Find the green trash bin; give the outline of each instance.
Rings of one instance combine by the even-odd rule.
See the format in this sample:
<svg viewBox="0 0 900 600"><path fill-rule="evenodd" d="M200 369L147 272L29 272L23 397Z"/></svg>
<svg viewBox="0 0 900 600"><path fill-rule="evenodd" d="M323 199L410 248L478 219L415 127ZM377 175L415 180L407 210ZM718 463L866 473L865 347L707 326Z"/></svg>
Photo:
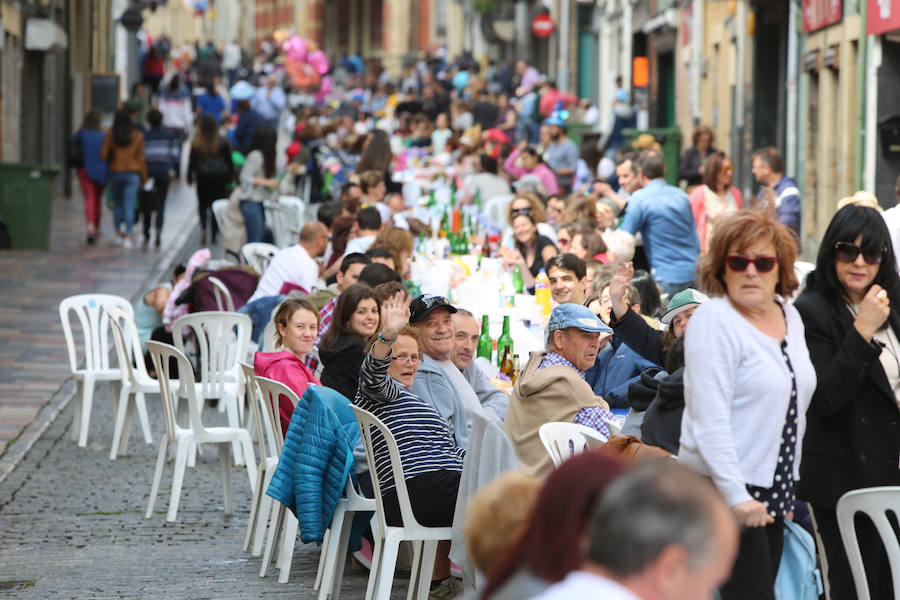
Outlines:
<svg viewBox="0 0 900 600"><path fill-rule="evenodd" d="M630 144L642 134L649 134L653 136L660 145L664 158L665 166L666 170L665 179L670 185L678 186L678 164L680 156L680 151L681 133L679 128L675 127L668 128L653 128L644 130L630 129L624 129L623 134Z"/></svg>
<svg viewBox="0 0 900 600"><path fill-rule="evenodd" d="M575 142L580 151L584 138L588 135L592 133L595 125L579 123L567 123L567 130L566 135Z"/></svg>
<svg viewBox="0 0 900 600"><path fill-rule="evenodd" d="M0 217L7 225L11 240L11 249L27 249L48 250L50 241L51 214L54 180L59 171L58 167L46 165L2 162L0 166Z"/></svg>

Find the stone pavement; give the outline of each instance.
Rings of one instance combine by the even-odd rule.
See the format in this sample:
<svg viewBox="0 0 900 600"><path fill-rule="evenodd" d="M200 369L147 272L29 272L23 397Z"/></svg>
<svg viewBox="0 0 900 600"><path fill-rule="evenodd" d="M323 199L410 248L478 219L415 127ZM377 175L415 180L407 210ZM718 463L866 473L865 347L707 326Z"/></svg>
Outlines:
<svg viewBox="0 0 900 600"><path fill-rule="evenodd" d="M104 205L100 239L95 246L85 245L86 233L80 189L76 182L71 199L58 198L52 203L51 246L49 252L27 251L0 251L0 375L0 482L53 415L37 418L42 410L53 412L66 404L75 384L64 385L69 375L67 352L58 313L59 300L70 295L89 292L118 294L131 300L155 282L170 275L171 267L186 249L195 249L198 241L195 193L190 189L174 185L167 202L161 249L126 249L112 243L113 233L111 211Z"/></svg>

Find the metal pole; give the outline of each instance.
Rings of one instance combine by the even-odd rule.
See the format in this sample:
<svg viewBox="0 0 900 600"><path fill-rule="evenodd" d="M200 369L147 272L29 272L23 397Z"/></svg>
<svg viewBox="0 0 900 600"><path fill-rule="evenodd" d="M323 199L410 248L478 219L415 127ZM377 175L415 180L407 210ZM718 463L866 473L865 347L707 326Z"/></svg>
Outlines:
<svg viewBox="0 0 900 600"><path fill-rule="evenodd" d="M859 10L860 28L858 39L857 75L856 134L854 141L854 190L863 189L863 174L865 163L866 107L869 94L866 86L869 38L867 34L867 9Z"/></svg>
<svg viewBox="0 0 900 600"><path fill-rule="evenodd" d="M559 39L559 66L557 82L557 89L564 91L569 91L569 62L570 22L570 0L561 0Z"/></svg>

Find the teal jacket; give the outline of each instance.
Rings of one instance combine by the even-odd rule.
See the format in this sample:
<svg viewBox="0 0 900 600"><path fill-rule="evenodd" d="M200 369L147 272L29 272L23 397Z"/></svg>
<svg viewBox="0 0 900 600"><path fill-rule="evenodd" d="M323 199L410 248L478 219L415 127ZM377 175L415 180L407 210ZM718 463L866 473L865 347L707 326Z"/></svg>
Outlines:
<svg viewBox="0 0 900 600"><path fill-rule="evenodd" d="M342 495L354 464L352 451L360 437L359 429L348 399L328 387L312 384L307 389L294 411L285 439L281 457L266 494L288 507L298 519L301 539L304 543L322 541L326 529L330 526L336 504Z"/></svg>

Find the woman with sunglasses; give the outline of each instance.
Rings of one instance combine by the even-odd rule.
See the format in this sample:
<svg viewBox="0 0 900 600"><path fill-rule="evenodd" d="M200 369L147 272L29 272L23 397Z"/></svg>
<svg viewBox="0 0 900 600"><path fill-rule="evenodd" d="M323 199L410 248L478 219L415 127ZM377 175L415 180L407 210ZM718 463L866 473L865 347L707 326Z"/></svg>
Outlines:
<svg viewBox="0 0 900 600"><path fill-rule="evenodd" d="M741 209L742 203L742 196L740 190L732 184L734 168L732 162L724 152L716 152L708 157L702 169L702 184L694 188L689 197L696 225L702 253L706 252L708 241L712 234L716 220L722 215L732 213Z"/></svg>
<svg viewBox="0 0 900 600"><path fill-rule="evenodd" d="M435 406L410 391L423 356L418 330L408 325L410 311L403 293L399 292L384 302L384 317L380 332L373 340L359 372L359 388L353 403L377 416L393 435L397 444L412 511L418 522L427 527L448 527L452 524L465 451L456 444L454 435ZM392 526L403 525L387 447L380 435L373 435L373 456L369 457L379 484L387 523ZM451 598L458 589L454 579L450 577L449 541L438 542L431 591L442 588L440 597Z"/></svg>
<svg viewBox="0 0 900 600"><path fill-rule="evenodd" d="M889 233L881 215L873 208L851 204L839 209L827 228L818 253L815 271L808 276L806 288L795 304L805 323L807 344L820 382L807 415L808 425L803 449L798 497L809 502L827 561L832 599L856 598L854 583L838 529L835 511L837 500L847 491L868 487L900 485L900 425L900 314L891 307L900 305L900 284ZM892 594L890 567L875 529L868 520L857 527L872 598L889 598Z"/></svg>
<svg viewBox="0 0 900 600"><path fill-rule="evenodd" d="M799 470L806 411L816 387L816 374L808 353L802 320L796 309L785 301L798 286L793 266L797 249L790 231L765 212L750 209L726 216L718 223L707 253L701 258L699 276L703 289L713 297L697 307L685 331L685 407L682 419L679 460L713 479L743 528L739 552L729 581L721 588L721 599L774 599L774 584L781 558L785 517L791 519Z"/></svg>

